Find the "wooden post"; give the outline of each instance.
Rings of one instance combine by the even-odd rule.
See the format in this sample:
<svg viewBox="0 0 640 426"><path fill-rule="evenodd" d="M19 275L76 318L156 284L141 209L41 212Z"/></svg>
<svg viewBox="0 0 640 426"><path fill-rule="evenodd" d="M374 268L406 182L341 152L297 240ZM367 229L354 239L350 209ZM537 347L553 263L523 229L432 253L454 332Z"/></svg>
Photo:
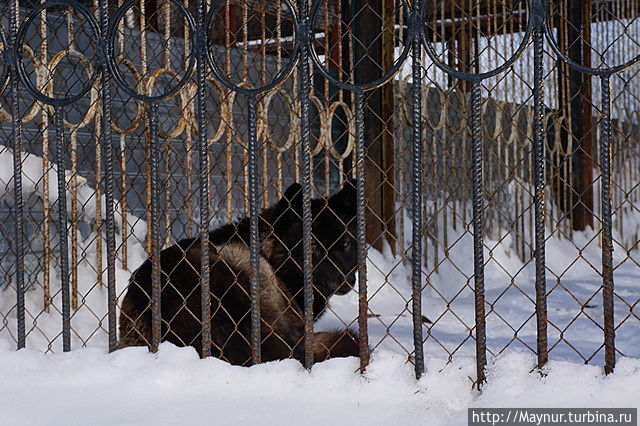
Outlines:
<svg viewBox="0 0 640 426"><path fill-rule="evenodd" d="M394 88L391 82L381 88L367 92L364 116L365 126L365 141L367 148L366 166L367 218L367 241L379 251L382 247L383 238L386 238L393 251L395 247L395 238L394 171L393 167L394 149ZM355 76L356 82L370 82L380 77L393 63L394 42L395 38L394 31L395 0L354 0L352 4L352 16L357 16L353 34L357 40L354 44L354 54L356 63Z"/></svg>
<svg viewBox="0 0 640 426"><path fill-rule="evenodd" d="M568 158L572 167L560 169L559 183L555 189L560 192L563 208L568 213L573 230L583 230L593 225L593 210L594 206L593 189L593 136L592 93L590 77L563 64L559 69L559 99L560 111L569 119L570 125L568 129L563 129L561 133L563 147L567 147L570 142L573 149ZM572 60L585 65L590 65L590 38L591 0L581 1L568 1L566 5L566 22L559 21L559 25L565 26L558 31L560 45Z"/></svg>

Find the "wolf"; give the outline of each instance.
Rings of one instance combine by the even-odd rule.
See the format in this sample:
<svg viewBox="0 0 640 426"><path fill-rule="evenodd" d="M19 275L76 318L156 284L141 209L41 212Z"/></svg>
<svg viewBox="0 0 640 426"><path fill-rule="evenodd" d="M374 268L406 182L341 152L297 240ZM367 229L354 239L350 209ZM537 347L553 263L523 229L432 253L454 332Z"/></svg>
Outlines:
<svg viewBox="0 0 640 426"><path fill-rule="evenodd" d="M261 324L261 351L262 361L292 358L304 361L304 327L302 187L294 182L277 203L259 214L259 273ZM249 217L209 232L209 258L211 309L211 354L234 365L251 365L251 327ZM354 181L347 181L342 189L327 199L311 199L312 224L313 306L314 321L326 311L331 296L347 294L355 286L357 256L355 232L356 212L356 193ZM193 346L202 357L201 321L201 292L199 282L201 266L201 243L199 238L183 239L160 253L161 279L161 340L171 342L179 346ZM151 345L151 311L150 304L152 264L147 259L132 275L122 303L119 325L119 347ZM333 357L359 356L359 336L352 329L315 332L314 360L320 361Z"/></svg>

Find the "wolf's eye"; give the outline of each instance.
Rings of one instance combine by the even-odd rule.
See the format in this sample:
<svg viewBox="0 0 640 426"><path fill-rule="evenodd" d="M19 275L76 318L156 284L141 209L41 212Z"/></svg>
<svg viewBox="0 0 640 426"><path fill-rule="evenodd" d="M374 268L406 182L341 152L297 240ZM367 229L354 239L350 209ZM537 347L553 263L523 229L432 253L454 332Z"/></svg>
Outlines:
<svg viewBox="0 0 640 426"><path fill-rule="evenodd" d="M352 245L352 244L351 240L343 240L342 243L342 247L346 249L350 248Z"/></svg>

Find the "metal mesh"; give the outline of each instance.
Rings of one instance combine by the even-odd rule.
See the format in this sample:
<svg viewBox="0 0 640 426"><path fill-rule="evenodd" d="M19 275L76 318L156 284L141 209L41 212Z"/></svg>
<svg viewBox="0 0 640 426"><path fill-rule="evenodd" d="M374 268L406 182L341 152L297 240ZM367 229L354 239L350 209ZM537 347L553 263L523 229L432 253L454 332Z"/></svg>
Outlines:
<svg viewBox="0 0 640 426"><path fill-rule="evenodd" d="M334 328L358 344L363 369L371 348L403 352L421 374L423 357L476 356L480 382L486 357L519 348L537 354L540 366L549 357L612 366L615 355L638 356L638 286L640 86L636 64L640 48L640 6L635 0L543 1L494 0L477 2L287 1L110 1L66 2L2 4L1 127L6 142L2 145L0 275L7 277L0 287L0 337L50 352L88 345L116 347L115 329L132 273L149 257L143 292L148 307L129 321L143 321L149 329L130 338L155 350L163 339L223 358L239 350L245 364L271 358L276 347L310 365L313 342L317 359L341 344L326 332ZM356 287L350 294L334 296L320 319L315 307L326 294L317 289L329 269ZM353 215L346 219L332 202L345 186L353 190ZM275 209L293 182L303 184L286 209ZM345 240L353 241L345 266L335 262ZM271 294L265 281L272 277L288 289ZM247 220L221 233L205 234L246 216ZM277 262L269 257L273 246L285 248ZM270 312L271 297L283 302L277 313ZM239 243L244 261L228 256ZM287 270L295 270L295 285L287 287ZM66 229L68 250L60 242L61 225ZM22 191L14 191L21 166ZM58 209L62 194L66 195L66 208Z"/></svg>

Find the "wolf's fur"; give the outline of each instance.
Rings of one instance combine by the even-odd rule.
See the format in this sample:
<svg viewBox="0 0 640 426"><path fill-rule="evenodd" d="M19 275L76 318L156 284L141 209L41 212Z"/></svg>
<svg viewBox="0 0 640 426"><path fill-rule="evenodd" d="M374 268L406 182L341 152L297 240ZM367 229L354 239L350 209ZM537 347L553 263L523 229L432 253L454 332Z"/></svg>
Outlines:
<svg viewBox="0 0 640 426"><path fill-rule="evenodd" d="M292 357L304 360L303 282L302 198L300 185L295 184L287 189L283 198L275 205L261 213L259 218L260 248L259 265L262 353L262 361ZM251 362L249 220L245 218L236 223L223 226L210 233L210 270L212 354L233 364L248 366ZM348 293L355 282L356 253L355 226L355 188L349 181L343 189L326 200L312 200L313 234L312 246L314 297L313 311L316 319L324 312L332 295ZM161 252L161 283L162 341L169 341L180 346L194 346L201 354L201 293L199 283L201 244L199 239L185 239ZM151 341L151 263L148 259L132 276L120 315L120 347L149 345ZM358 335L350 330L315 332L315 360L319 361L331 357L358 356Z"/></svg>

